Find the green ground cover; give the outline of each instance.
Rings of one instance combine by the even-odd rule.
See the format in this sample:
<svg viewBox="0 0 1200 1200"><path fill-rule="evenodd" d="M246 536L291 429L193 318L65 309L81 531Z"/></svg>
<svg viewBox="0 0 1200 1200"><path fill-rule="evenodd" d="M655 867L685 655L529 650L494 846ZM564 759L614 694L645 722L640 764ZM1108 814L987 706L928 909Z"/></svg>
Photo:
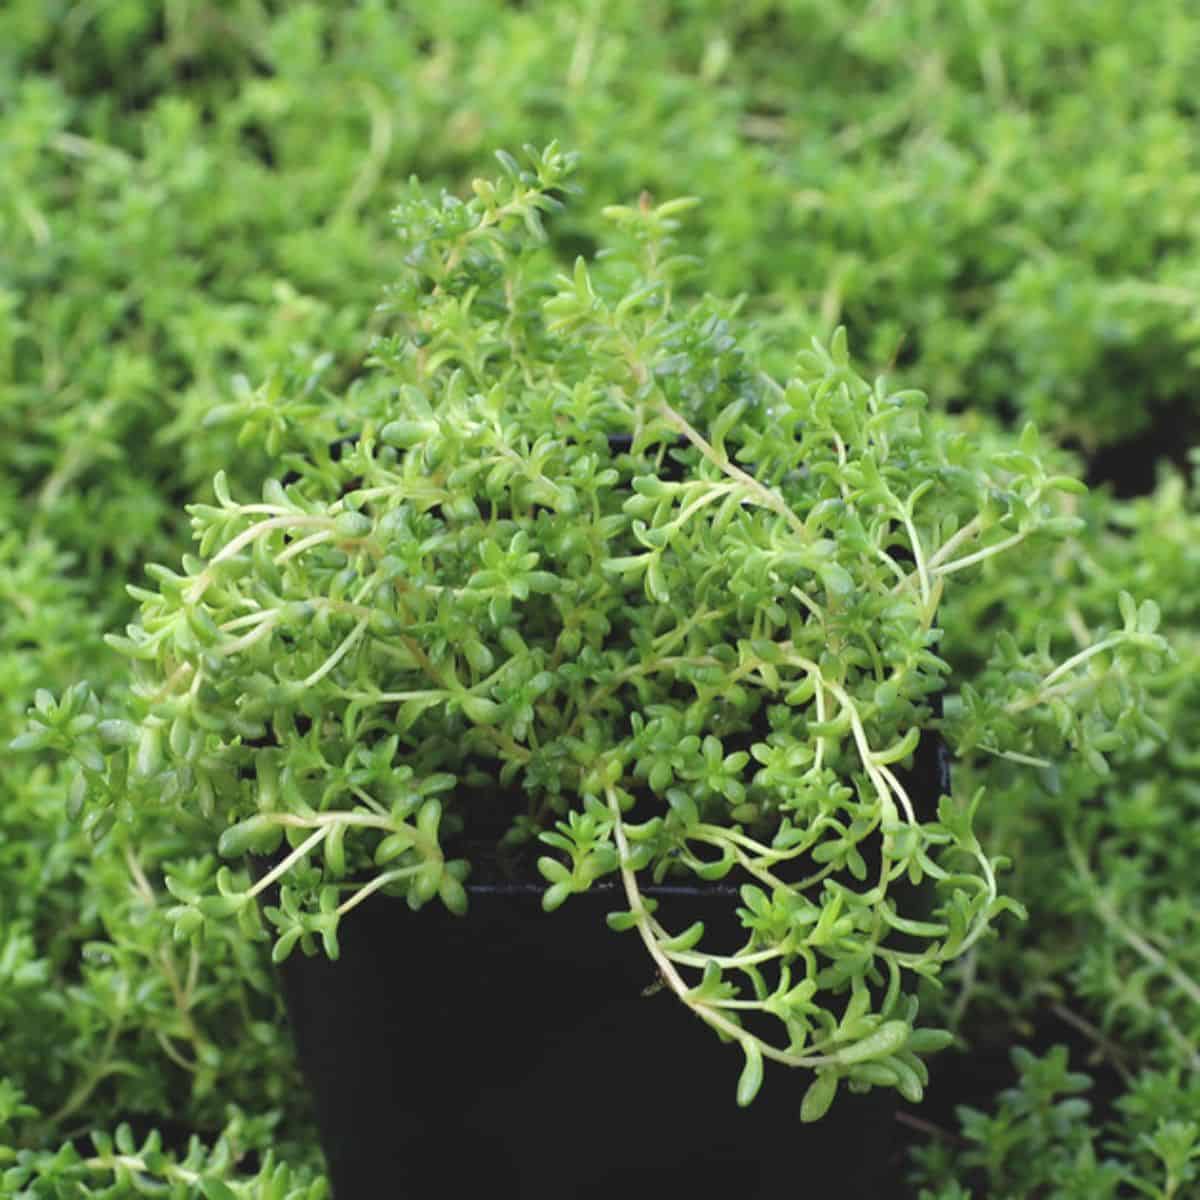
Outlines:
<svg viewBox="0 0 1200 1200"><path fill-rule="evenodd" d="M980 683L947 719L964 745L1014 673L1036 678L1120 628L1119 594L1155 602L1176 657L1149 674L1102 653L1007 758L976 749L955 763L956 793L987 785L980 836L1013 863L1004 887L1030 910L955 966L941 1014L962 1042L942 1055L945 1103L939 1108L938 1068L905 1171L912 1197L1187 1197L1200 1189L1200 922L1198 918L1200 505L1188 451L1197 442L1200 267L1200 15L1174 0L1063 0L692 2L271 3L265 0L10 0L0 11L0 727L5 744L40 724L58 730L87 710L81 679L106 704L120 702L126 665L101 639L130 619L146 563L176 564L190 544L184 504L210 501L218 469L240 496L255 493L279 448L343 434L341 396L369 406L379 385L367 365L375 338L393 333L407 243L392 227L410 176L465 197L475 176L495 174L494 150L552 141L580 154L585 195L547 223L547 251L566 268L608 240L604 205L697 196L675 236L695 262L679 288L736 316L745 351L785 376L798 349L844 325L861 372L927 391L933 410L972 439L1010 449L1032 418L1058 468L1084 471L1096 486L1073 504L1085 527L1068 553L1051 545L973 571L941 614L946 658ZM0 758L0 1169L7 1194L35 1197L136 1196L157 1181L183 1197L316 1200L322 1166L263 942L231 925L200 941L174 940L165 875L208 877L211 840L152 811L112 826L84 792L88 760L62 761L44 737ZM990 634L999 609L1021 616L1012 640Z"/></svg>

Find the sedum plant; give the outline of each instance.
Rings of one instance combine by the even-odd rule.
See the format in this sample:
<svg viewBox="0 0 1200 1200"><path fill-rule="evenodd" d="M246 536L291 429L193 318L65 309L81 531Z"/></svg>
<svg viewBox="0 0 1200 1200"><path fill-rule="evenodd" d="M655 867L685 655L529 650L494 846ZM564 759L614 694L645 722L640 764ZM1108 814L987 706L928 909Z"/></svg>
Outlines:
<svg viewBox="0 0 1200 1200"><path fill-rule="evenodd" d="M1155 595L1174 653L1167 668L1132 679L1114 656L1098 654L1075 682L1075 707L1082 744L1106 743L1104 754L1061 757L1035 745L1025 750L1048 761L1035 766L1033 779L1014 761L989 774L991 802L981 823L981 838L1015 864L1006 886L1028 902L1029 922L1001 943L969 952L949 973L947 1020L977 1062L1020 1039L1043 1054L1054 1041L1071 1040L1071 1074L1060 1050L1033 1066L1025 1054L1015 1056L1020 1078L1016 1090L957 1095L970 1106L954 1108L960 1133L914 1153L918 1177L942 1196L1189 1196L1195 1191L1200 1152L1200 943L1196 935L1195 856L1200 847L1200 759L1186 733L1196 716L1196 600L1199 582L1197 485L1173 470L1162 469L1154 493L1126 502L1092 494L1079 507L1087 530L1014 575L984 570L964 603L945 613L943 646L948 659L960 656L1002 607L1019 613L1017 639L1083 648L1111 637L1112 602L1124 589ZM997 646L987 673L1030 669ZM975 767L962 762L955 781L970 790ZM1107 730L1100 730L1123 706L1126 711ZM954 1127L951 1105L942 1124Z"/></svg>
<svg viewBox="0 0 1200 1200"><path fill-rule="evenodd" d="M329 1183L309 1166L294 1167L279 1159L274 1148L267 1148L249 1170L243 1161L271 1138L273 1120L249 1117L231 1105L223 1129L210 1147L194 1136L181 1151L168 1148L158 1130L140 1138L128 1123L120 1123L112 1133L93 1131L87 1150L68 1141L54 1151L25 1149L12 1153L13 1163L0 1171L0 1182L8 1195L37 1200L55 1200L67 1196L80 1199L149 1196L179 1200L328 1200ZM0 1124L21 1115L23 1097L0 1086Z"/></svg>
<svg viewBox="0 0 1200 1200"><path fill-rule="evenodd" d="M1146 1070L1116 1099L1110 1121L1099 1120L1090 1097L1095 1082L1088 1074L1070 1070L1066 1047L1058 1044L1040 1057L1015 1046L1010 1055L1017 1077L1015 1085L999 1092L991 1114L966 1105L957 1108L961 1137L913 1150L915 1183L922 1184L918 1200L971 1200L975 1196L1019 1200L1032 1195L1066 1200L1120 1200L1137 1197L1178 1200L1193 1194L1200 1174L1200 1085L1177 1068L1169 1071Z"/></svg>
<svg viewBox="0 0 1200 1200"><path fill-rule="evenodd" d="M891 1087L917 1101L928 1078L923 1058L951 1037L918 1021L917 987L977 945L1012 902L999 892L1000 867L973 832L985 785L963 797L910 791L904 772L922 740L940 736L1010 766L1037 761L1058 730L1055 753L1100 753L1106 743L1071 708L1090 665L1161 652L1154 605L1123 600L1124 625L1101 643L1042 669L954 677L939 651L941 602L983 562L1076 529L1054 498L1082 486L1043 467L1033 427L1003 445L969 437L927 411L923 394L866 381L851 367L844 333L797 353L786 376L768 375L742 347L736 304L675 299L693 264L672 243L688 198L604 208L612 236L595 258L562 275L543 242L573 184L574 158L551 146L522 166L502 152L500 177L475 181L469 201L412 186L395 214L406 268L382 306L391 332L375 342L369 372L303 419L279 421L259 495L215 477L215 503L189 506L196 549L176 568L149 566L153 586L130 588L141 614L113 644L131 661L129 693L100 704L86 686L39 696L20 746L68 751L76 763L75 803L96 836L157 809L208 831L225 863L193 859L167 876L176 938L199 938L229 924L272 941L277 962L298 948L337 957L339 923L376 892L466 912L470 872L484 865L459 847L489 835L514 873L535 862L548 911L608 880L625 898L608 923L638 939L680 1004L743 1052L737 1102L753 1100L768 1060L812 1073L801 1117L818 1120L840 1088ZM714 945L701 924L669 929L656 917L655 885L692 878L727 885L745 935L739 945ZM247 854L270 858L251 874Z"/></svg>

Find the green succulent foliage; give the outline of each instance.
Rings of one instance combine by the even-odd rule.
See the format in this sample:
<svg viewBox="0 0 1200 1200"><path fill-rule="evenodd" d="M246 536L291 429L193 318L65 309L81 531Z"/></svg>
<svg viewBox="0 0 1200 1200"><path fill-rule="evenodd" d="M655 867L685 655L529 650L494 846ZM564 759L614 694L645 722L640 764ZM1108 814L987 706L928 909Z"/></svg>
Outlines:
<svg viewBox="0 0 1200 1200"><path fill-rule="evenodd" d="M1101 755L1053 755L1053 766L1034 767L1035 787L1021 765L996 753L966 755L955 770L967 787L977 771L993 780L993 801L981 816L982 837L1015 863L1008 887L1029 906L1030 922L948 971L966 984L946 1006L930 1001L969 1045L987 1029L1026 1027L1053 1017L1070 1025L1093 1045L1092 1061L1115 1080L1115 1096L1042 1148L1023 1147L1015 1132L1000 1136L998 1122L1012 1122L1005 1099L977 1104L989 1149L940 1147L945 1175L963 1178L990 1153L1012 1196L1048 1187L1047 1194L1146 1195L1188 1195L1195 1185L1188 1154L1168 1165L1146 1156L1161 1123L1165 1147L1195 1115L1194 1081L1200 1065L1200 967L1194 898L1200 792L1193 741L1186 733L1196 721L1196 589L1200 584L1196 489L1174 471L1163 471L1152 494L1123 503L1091 496L1078 508L1086 524L1071 553L1051 552L1039 568L1014 579L986 569L965 604L945 606L945 654L959 662L992 627L986 614L1019 590L1026 604L1018 621L1028 636L1079 652L1116 636L1111 614L1114 597L1126 633L1155 625L1170 630L1173 654L1155 669L1129 672L1112 651L1097 653L1077 680L1076 702L1096 721L1121 693L1137 717L1118 719ZM1073 1191L1054 1192L1049 1183L1071 1177L1064 1164L1079 1157L1098 1172ZM1127 588L1156 597L1153 606L1132 604ZM1153 1119L1137 1119L1135 1137L1122 1133L1145 1110Z"/></svg>
<svg viewBox="0 0 1200 1200"><path fill-rule="evenodd" d="M976 443L927 411L923 394L865 382L850 366L844 333L797 354L791 374L777 382L740 347L736 314L717 301L677 302L676 285L692 264L673 245L688 199L605 209L616 231L602 255L561 275L544 250L544 229L571 190L575 159L551 146L521 164L502 152L500 178L476 181L470 200L412 189L395 214L406 267L386 302L396 330L373 346L374 383L350 391L338 412L340 455L314 435L284 451L259 500L240 501L218 473L214 503L190 506L197 555L149 569L155 588L131 588L142 614L113 644L132 662L134 677L124 712L99 719L85 687L38 700L18 747L73 756L93 831L180 807L215 826L226 866L167 872L177 941L228 928L256 936L259 897L278 884L278 902L265 907L277 961L296 948L338 956L338 923L377 890L463 911L469 862L453 856L454 835L473 824L472 787L496 777L515 794L507 843L538 837L555 852L538 860L549 910L606 876L620 876L629 908L609 923L636 931L679 1000L746 1055L738 1102L753 1100L766 1058L817 1072L801 1116L818 1120L844 1080L853 1091L888 1085L917 1101L928 1078L922 1059L949 1035L916 1027L916 984L977 945L1008 901L973 830L979 800L909 794L897 773L935 724L932 697L956 685L939 653L938 603L959 575L1020 544L1052 542L1077 528L1052 502L1080 485L1043 469L1032 428L1005 454ZM975 685L990 710L961 693L963 747L1029 733L1015 715L1053 701L1092 742L1102 735L1075 707L1079 668L1108 653L1161 653L1146 607L1108 640L1027 682L985 670ZM672 933L658 924L645 885L688 874L707 880L740 877L745 944L716 953L703 945L703 927ZM249 851L272 859L254 882L239 863ZM933 899L926 912L903 889L926 880ZM763 1017L783 1026L783 1045L759 1033Z"/></svg>
<svg viewBox="0 0 1200 1200"><path fill-rule="evenodd" d="M1173 471L1145 498L1119 503L1090 498L1079 507L1087 525L1071 553L1048 554L1042 568L1018 580L987 571L963 607L947 604L945 653L953 662L972 655L982 633L994 635L985 613L1019 590L1029 603L1014 635L1089 656L1071 680L1052 682L1052 692L1069 685L1077 717L1065 721L1053 715L1054 703L1040 711L1054 723L1041 734L1050 758L1033 763L1035 787L1017 759L1041 754L1035 743L987 746L975 737L976 754L965 756L956 776L968 784L983 760L997 798L984 817L990 840L1014 860L1016 891L1026 896L1044 933L1018 935L979 964L980 998L1017 1007L1047 999L1084 1005L1089 1020L1145 1049L1155 1044L1164 1064L1180 1053L1196 1062L1200 994L1196 990L1196 939L1188 917L1197 812L1196 756L1186 735L1197 709L1194 588L1198 585L1196 491ZM1159 624L1172 632L1172 652L1154 669L1131 670L1121 659L1155 650L1144 638ZM1091 748L1066 757L1056 751L1064 739ZM996 634L994 659L1011 652ZM968 705L947 718L969 722ZM1134 605L1131 590L1157 598ZM1111 621L1114 599L1122 624Z"/></svg>
<svg viewBox="0 0 1200 1200"><path fill-rule="evenodd" d="M23 709L33 695L37 744L72 745L78 756L58 762L9 753L0 764L0 1107L0 1170L19 1162L51 1179L48 1163L84 1133L130 1120L140 1124L174 1122L213 1138L221 1128L229 1102L287 1117L296 1139L280 1142L301 1162L309 1120L263 948L233 928L195 947L173 948L161 867L167 857L180 869L203 844L177 822L141 821L98 846L78 819L84 779L76 770L98 770L104 759L88 744L99 725L99 703L90 689L70 682L84 672L103 688L115 672L76 560L41 533L21 532L29 514L20 501L0 496L0 599L4 614L0 622L0 724L6 744L28 724ZM23 1191L7 1176L4 1194L66 1195L67 1181ZM232 1039L240 1044L237 1055L222 1052Z"/></svg>
<svg viewBox="0 0 1200 1200"><path fill-rule="evenodd" d="M945 1142L917 1151L914 1184L920 1187L920 1200L969 1200L973 1196L1012 1200L1037 1195L1053 1200L1114 1200L1138 1197L1172 1200L1191 1195L1200 1173L1200 1089L1177 1071L1144 1071L1117 1102L1114 1120L1097 1124L1088 1095L1094 1082L1087 1074L1069 1070L1067 1048L1058 1045L1040 1057L1018 1046L1011 1052L1017 1083L999 1094L994 1111L986 1112L964 1106L958 1109L960 1132L952 1151Z"/></svg>
<svg viewBox="0 0 1200 1200"><path fill-rule="evenodd" d="M185 1150L175 1151L165 1147L163 1137L157 1130L138 1138L129 1124L119 1124L112 1133L93 1132L89 1151L68 1143L56 1151L14 1150L0 1143L0 1183L9 1194L36 1200L154 1197L188 1200L328 1200L328 1181L307 1166L291 1166L279 1160L270 1145L273 1121L248 1117L231 1105L219 1136L208 1146L193 1136ZM7 1117L23 1108L18 1092L0 1093L0 1132ZM260 1157L257 1165L246 1170L242 1165L250 1152Z"/></svg>
<svg viewBox="0 0 1200 1200"><path fill-rule="evenodd" d="M925 1L864 15L857 3L798 0L741 4L642 2L417 5L398 0L283 4L273 0L9 0L0 16L0 148L5 166L0 263L0 432L6 462L56 543L80 556L107 619L124 620L128 605L113 583L146 561L172 560L187 544L179 506L224 466L255 491L278 440L319 414L361 374L379 289L399 273L398 245L386 239L388 215L411 171L459 193L490 159L491 147L559 139L585 153L598 195L705 195L680 249L706 262L704 288L728 299L744 294L763 364L783 374L797 331L827 340L845 324L862 360L980 412L1012 412L1090 447L1111 443L1168 415L1184 426L1197 343L1195 205L1200 183L1190 122L1198 16L1170 0L1146 0L1132 17L1117 3L979 1L950 10ZM597 211L579 209L551 233L561 261L608 237Z"/></svg>
<svg viewBox="0 0 1200 1200"><path fill-rule="evenodd" d="M583 378L545 314L558 271L600 246L617 250L587 272L610 307L634 291L645 267L633 248L670 233L674 314L699 312L673 353L710 365L682 384L699 433L715 413L695 396L711 376L723 400L740 358L780 381L798 377L794 346L846 326L859 359L965 413L940 428L971 438L959 467L1020 449L989 417L1025 419L1090 451L1156 423L1170 427L1177 463L1194 436L1196 159L1193 132L1197 15L1172 1L875 5L834 2L520 4L279 3L274 0L11 0L0 7L0 466L0 734L55 753L0 762L0 1100L22 1153L129 1119L176 1117L215 1138L226 1094L259 1114L285 1105L287 1128L307 1130L275 1000L257 988L267 969L248 878L220 872L211 820L131 819L117 758L132 726L123 667L98 638L135 607L121 587L149 561L177 563L188 546L187 500L215 501L209 480L224 468L229 495L257 501L265 478L299 474L301 492L324 505L345 484L337 441L393 421L398 373L364 366L374 339L411 317L410 238L388 236L391 210L446 237L452 214L425 215L427 192L403 188L412 171L462 197L496 146L558 138L583 151L595 195L636 200L615 215L589 203L547 216L545 248L522 248L515 336L482 337L481 318L511 319L493 281L444 280L461 305L408 337L434 336L446 363L480 373L558 352L564 377ZM1086 523L1068 542L1035 535L950 577L935 620L958 796L988 789L972 827L1031 916L945 965L946 993L925 988L921 1015L968 1040L1002 1022L1022 1035L1051 1008L1090 1028L1106 1065L1153 1062L1166 1114L1173 1064L1195 1064L1199 1040L1194 916L1197 536L1195 494L1182 475L1164 474L1152 495L1128 504L1100 496L1060 501ZM673 793L702 789L751 836L767 820L755 793L810 768L796 748L689 728L671 711L646 720L630 785L686 830ZM513 775L566 800L513 815L512 843L544 835L551 904L612 870L612 825L598 797L575 808L561 764L538 752ZM296 943L321 947L347 894L295 869L275 907ZM492 728L534 728L557 693L531 665ZM439 614L447 646L485 674L514 654ZM442 836L453 826L461 782L410 802ZM1156 668L1142 617L1149 596L1179 657ZM854 837L830 843L841 879L874 859ZM177 1007L160 947L178 970L208 981ZM828 806L840 780L808 781L801 812ZM1034 454L1050 477L1074 473L1068 457L1044 442ZM651 466L677 471L680 446L646 443ZM410 863L402 831L385 865L346 866L348 876ZM350 826L326 835L335 864L359 845ZM518 561L535 540L485 568L528 578ZM665 210L655 196L704 195L702 208ZM817 1112L839 1085L826 1071L806 1108ZM383 767L338 763L349 789ZM611 635L580 624L561 640L581 646ZM251 827L230 838L269 847L275 834ZM491 515L477 487L461 504ZM416 567L445 557L432 547L411 557ZM456 867L439 876L456 905ZM703 619L669 655L711 628ZM225 754L205 762L224 783ZM382 887L414 894L407 876Z"/></svg>

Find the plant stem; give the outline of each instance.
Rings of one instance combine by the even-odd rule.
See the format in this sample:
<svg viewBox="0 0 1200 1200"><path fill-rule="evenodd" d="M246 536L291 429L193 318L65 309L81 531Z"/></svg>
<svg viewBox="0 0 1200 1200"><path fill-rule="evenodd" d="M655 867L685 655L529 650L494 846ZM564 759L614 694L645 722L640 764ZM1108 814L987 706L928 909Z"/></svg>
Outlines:
<svg viewBox="0 0 1200 1200"><path fill-rule="evenodd" d="M720 454L677 412L664 400L659 400L659 408L666 419L700 450L703 455L724 473L742 484L753 496L760 506L768 508L783 517L804 542L812 540L806 525L787 504L779 493L768 488L730 461L727 455Z"/></svg>
<svg viewBox="0 0 1200 1200"><path fill-rule="evenodd" d="M367 627L369 618L363 616L338 647L326 660L321 666L298 684L303 689L307 689L312 687L334 669L341 660L362 636Z"/></svg>
<svg viewBox="0 0 1200 1200"><path fill-rule="evenodd" d="M272 517L251 526L235 537L213 556L206 567L195 578L186 599L191 604L198 601L213 578L212 569L222 562L234 556L260 536L276 528L317 526L326 529L333 529L333 524L329 516L312 516L299 513L291 513Z"/></svg>
<svg viewBox="0 0 1200 1200"><path fill-rule="evenodd" d="M332 824L323 824L306 840L253 885L245 895L249 898L253 898L264 891L284 875L294 866L305 858L332 830Z"/></svg>
<svg viewBox="0 0 1200 1200"><path fill-rule="evenodd" d="M1102 922L1145 961L1161 971L1195 1004L1200 1008L1200 986L1123 919L1114 906L1101 890L1078 843L1069 834L1064 839L1073 864L1086 885L1093 910Z"/></svg>
<svg viewBox="0 0 1200 1200"><path fill-rule="evenodd" d="M424 864L396 869L381 874L359 889L346 901L341 904L336 911L339 917L343 916L365 900L371 895L395 880L415 874L424 869Z"/></svg>

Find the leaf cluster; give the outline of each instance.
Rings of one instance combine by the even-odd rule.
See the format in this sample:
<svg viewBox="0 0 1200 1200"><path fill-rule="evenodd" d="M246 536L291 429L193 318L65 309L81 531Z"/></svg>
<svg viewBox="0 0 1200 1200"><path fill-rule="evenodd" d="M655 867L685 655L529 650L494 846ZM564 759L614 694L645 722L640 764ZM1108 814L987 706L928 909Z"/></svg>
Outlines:
<svg viewBox="0 0 1200 1200"><path fill-rule="evenodd" d="M629 907L613 924L636 931L681 1001L747 1056L740 1101L757 1092L763 1057L818 1071L803 1116L817 1120L843 1077L856 1089L891 1085L915 1101L928 1078L920 1056L943 1042L935 1031L914 1031L917 1001L905 979L929 979L981 940L1008 902L972 826L979 801L908 793L902 771L936 723L934 697L956 686L938 652L940 599L962 574L1022 543L1058 539L1075 528L1052 499L1079 486L1042 468L1032 427L1008 453L985 452L926 409L924 395L868 383L852 369L844 333L798 353L784 381L763 372L740 345L735 315L714 301L678 302L673 240L689 201L610 209L618 233L605 254L562 275L543 251L543 214L556 212L576 163L552 145L520 165L501 154L502 179L476 182L470 200L412 190L395 214L406 267L388 302L399 325L372 350L385 410L341 409L342 451L283 449L259 499L238 501L224 472L214 479L215 503L190 505L196 554L147 569L156 587L131 587L141 614L113 644L134 668L127 701L102 719L84 690L39 698L18 748L70 754L93 832L176 809L211 823L229 867L167 876L179 943L234 923L245 938L260 935L258 897L277 884L280 901L264 907L277 961L296 948L338 956L338 923L378 890L463 911L470 862L454 855L455 835L474 830L473 784L495 778L511 793L507 844L536 836L557 853L539 859L549 910L606 876L619 876ZM745 944L725 954L698 947L703 930L675 936L657 922L645 886L688 875L714 881L741 874ZM978 684L1011 715L1046 700L992 674ZM1158 650L1147 608L1124 637ZM252 881L237 864L247 852L270 856L270 869ZM903 888L925 884L932 909L918 912ZM762 1017L783 1025L783 1045L763 1040ZM1049 686L1077 667L1073 659L1048 673Z"/></svg>
<svg viewBox="0 0 1200 1200"><path fill-rule="evenodd" d="M282 1106L303 1131L289 1050L278 1033L278 1005L247 980L266 980L256 882L212 853L220 823L153 819L153 773L120 772L121 739L135 737L144 768L160 753L177 769L175 714L143 744L123 665L102 646L138 602L122 592L147 561L178 563L188 539L188 499L220 508L209 483L223 469L231 496L258 499L267 476L301 481L324 508L356 479L337 464L371 422L393 421L408 367L363 369L377 355L437 356L468 374L467 391L504 364L520 373L550 350L571 387L540 401L553 412L610 408L597 427L624 427L612 401L627 365L588 301L690 317L648 348L662 393L716 449L719 410L744 392L751 418L730 416L729 460L768 486L795 487L756 407L778 398L745 363L791 385L797 344L846 326L860 359L964 412L943 427L967 444L944 451L966 474L1019 448L991 419L1032 416L1056 439L1088 451L1157 425L1163 454L1183 465L1195 327L1195 16L1172 2L877 6L868 22L855 4L277 4L275 0L9 0L0 11L0 623L3 740L24 735L27 752L0 763L1 1031L9 1139L24 1151L124 1119L172 1115L213 1138L225 1094L260 1112ZM1068 543L1033 534L1060 516L1020 515L1037 481L999 487L986 503L967 486L951 537L993 511L1004 512L959 558L1004 543L1030 523L1015 553L981 558L946 577L934 643L957 794L987 787L972 828L993 857L1013 862L1005 889L1031 910L942 971L956 985L921 1011L972 1039L974 1029L1007 1021L1016 1038L1049 1005L1088 1025L1103 1062L1195 1063L1196 496L1173 473L1142 501L1065 503L1087 523ZM846 735L821 732L822 767L771 723L761 665L730 686L724 726L687 725L674 695L665 714L646 711L627 790L671 824L696 862L669 869L724 869L721 848L695 843L688 801L743 825L776 819L761 798L791 788L789 841L803 822L833 815L820 851L852 895L875 865ZM530 213L549 239L515 254L496 243L439 282L459 306L420 310L443 258L419 249L421 222L484 221L469 180L491 161L491 147L554 138L581 149L598 203L556 208L560 183ZM511 670L503 685L520 696L468 696L476 714L522 728L530 758L511 774L565 801L514 807L510 843L544 834L555 903L611 871L615 822L601 797L571 798L581 763L531 745L540 715L562 693ZM883 711L907 701L915 713L935 692L891 695L906 624L881 610L843 620L836 568L873 544L919 587L899 534L838 537L809 596L839 624L839 657L880 654ZM538 475L590 496L597 470L652 506L639 518L656 537L662 499L637 493L634 478L656 476L667 485L703 464L694 444L653 428L636 467L623 468L594 437L597 466L563 482L558 460L493 485L522 512L552 513ZM368 872L419 868L379 886L456 904L459 869L424 860L403 828L384 862L354 860L362 829L334 821L309 852L365 880ZM278 912L292 941L314 949L337 931L333 915L353 893L292 862ZM337 788L370 790L385 775L388 735L371 730L367 761L312 752L300 774L314 816L311 774L336 767ZM593 645L611 637L593 600L559 633L560 671L596 679ZM551 598L510 539L469 569L497 571L516 610ZM1178 658L1158 660L1126 635L1120 594L1153 599ZM731 493L670 493L667 535L680 545L692 522L728 503L731 525L752 508ZM472 665L508 662L513 652L443 610L429 619ZM446 790L390 798L407 827L460 820ZM739 563L738 585L771 595L771 575L815 568L772 558L766 545ZM245 828L228 838L287 857L322 829ZM448 487L421 519L490 517L491 496ZM492 185L497 210L538 180L539 163L507 169ZM681 659L721 621L699 610L661 653ZM669 550L636 542L645 584L672 588ZM428 417L410 390L402 401L421 429L393 429L399 459L426 438ZM696 702L728 662L675 669ZM639 711L654 682L607 679L614 697ZM248 769L262 788L281 787L271 746ZM563 533L563 560L590 571L595 550ZM1050 478L1076 469L1044 442L1034 455ZM409 545L407 568L445 563L441 548ZM404 719L429 719L447 705L415 699ZM413 170L451 198L429 209ZM469 766L475 789L496 763L490 751ZM203 754L201 775L246 790ZM646 257L670 237L649 293Z"/></svg>
<svg viewBox="0 0 1200 1200"><path fill-rule="evenodd" d="M975 1195L1007 1200L1039 1194L1071 1200L1147 1197L1163 1200L1188 1196L1200 1173L1200 1124L1197 1120L1200 1092L1177 1071L1147 1072L1118 1101L1114 1120L1096 1123L1088 1095L1094 1084L1088 1074L1069 1070L1067 1049L1059 1044L1039 1057L1017 1046L1011 1054L1017 1082L1001 1092L991 1113L964 1106L957 1113L962 1137L953 1153L945 1144L929 1146L914 1156L921 1200L968 1200Z"/></svg>

